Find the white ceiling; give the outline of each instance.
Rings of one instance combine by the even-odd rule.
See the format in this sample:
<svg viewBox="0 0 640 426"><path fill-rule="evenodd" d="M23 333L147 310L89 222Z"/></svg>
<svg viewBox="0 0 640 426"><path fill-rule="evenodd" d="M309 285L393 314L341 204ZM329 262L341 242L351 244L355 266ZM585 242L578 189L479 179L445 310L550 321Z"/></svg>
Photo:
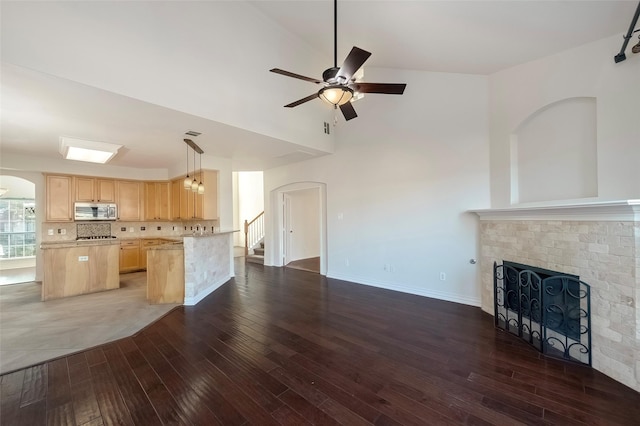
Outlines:
<svg viewBox="0 0 640 426"><path fill-rule="evenodd" d="M373 53L366 66L460 73L488 74L618 33L621 43L637 5L636 1L338 1L338 66L354 44ZM3 58L1 96L2 151L58 158L58 137L62 135L87 138L126 145L126 149L113 160L114 165L143 168L163 168L175 163L177 155L184 155L183 146L176 147L174 135L192 129L204 133L197 141L206 152L216 152L217 156L233 158L235 170L259 170L324 154L298 145L60 78L5 63ZM253 1L249 3L261 13L326 57L326 67L333 66L333 2L329 0L315 1ZM274 65L293 72L308 74L308 70L293 69L286 62ZM229 36L226 48L233 48L234 36ZM234 74L233 64L227 64L229 76ZM158 7L162 2L149 2L149 8ZM260 38L261 34L244 34L245 37ZM319 69L312 77L320 77L323 70ZM611 53L611 61L617 52L617 45ZM11 19L3 9L3 19ZM206 55L216 54L207 50Z"/></svg>

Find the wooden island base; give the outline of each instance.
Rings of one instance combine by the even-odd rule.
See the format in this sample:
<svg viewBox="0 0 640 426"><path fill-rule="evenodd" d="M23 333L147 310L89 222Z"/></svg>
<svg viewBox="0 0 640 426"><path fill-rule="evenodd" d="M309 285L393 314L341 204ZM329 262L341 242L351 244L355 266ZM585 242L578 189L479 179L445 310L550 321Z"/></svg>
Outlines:
<svg viewBox="0 0 640 426"><path fill-rule="evenodd" d="M184 252L182 244L167 244L160 246L150 247L147 253L147 298L148 302L153 304L172 303L177 303L181 304L184 302L185 286Z"/></svg>
<svg viewBox="0 0 640 426"><path fill-rule="evenodd" d="M54 245L42 246L43 250L44 271L42 287L42 301L120 288L119 272L119 244L113 244L81 245L74 243L66 245Z"/></svg>

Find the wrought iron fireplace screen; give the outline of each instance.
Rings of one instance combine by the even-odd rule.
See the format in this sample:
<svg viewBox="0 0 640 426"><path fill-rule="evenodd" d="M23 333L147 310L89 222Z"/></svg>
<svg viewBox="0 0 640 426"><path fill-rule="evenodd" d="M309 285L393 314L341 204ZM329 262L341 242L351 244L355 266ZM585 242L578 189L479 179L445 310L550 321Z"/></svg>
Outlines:
<svg viewBox="0 0 640 426"><path fill-rule="evenodd" d="M518 336L546 355L584 364L591 365L590 286L574 276L511 262L503 261L503 265L494 264L494 317L496 326Z"/></svg>

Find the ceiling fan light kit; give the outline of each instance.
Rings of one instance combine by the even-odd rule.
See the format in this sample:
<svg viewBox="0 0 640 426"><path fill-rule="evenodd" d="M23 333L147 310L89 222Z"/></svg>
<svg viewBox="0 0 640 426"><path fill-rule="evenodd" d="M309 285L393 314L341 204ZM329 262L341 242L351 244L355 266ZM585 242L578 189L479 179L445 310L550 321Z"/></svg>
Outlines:
<svg viewBox="0 0 640 426"><path fill-rule="evenodd" d="M351 102L354 97L354 93L403 94L406 84L368 83L356 82L354 75L371 55L371 53L354 46L348 55L341 67L337 67L337 0L334 0L334 66L323 72L323 80L316 79L276 68L269 71L286 76L310 82L324 85L318 92L288 104L284 107L292 108L317 98L319 98L337 108L339 107L346 121L358 117Z"/></svg>
<svg viewBox="0 0 640 426"><path fill-rule="evenodd" d="M318 95L321 99L330 104L334 106L339 106L343 105L348 102L350 102L353 97L353 90L348 87L340 86L327 86L319 91Z"/></svg>

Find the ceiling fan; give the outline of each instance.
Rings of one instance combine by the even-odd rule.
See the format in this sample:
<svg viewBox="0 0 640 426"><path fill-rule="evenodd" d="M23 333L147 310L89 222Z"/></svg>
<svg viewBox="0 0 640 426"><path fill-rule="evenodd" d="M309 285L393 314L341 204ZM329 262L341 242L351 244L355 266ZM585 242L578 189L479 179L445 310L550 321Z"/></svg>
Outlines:
<svg viewBox="0 0 640 426"><path fill-rule="evenodd" d="M270 72L311 82L323 86L318 92L288 104L284 107L292 108L317 98L321 99L337 108L339 107L346 121L358 117L351 102L355 93L366 93L393 94L402 95L407 84L385 83L368 83L355 81L354 75L371 55L371 53L354 46L346 58L341 67L337 67L337 0L334 0L334 66L324 71L322 75L322 80L304 76L277 68L271 69Z"/></svg>

